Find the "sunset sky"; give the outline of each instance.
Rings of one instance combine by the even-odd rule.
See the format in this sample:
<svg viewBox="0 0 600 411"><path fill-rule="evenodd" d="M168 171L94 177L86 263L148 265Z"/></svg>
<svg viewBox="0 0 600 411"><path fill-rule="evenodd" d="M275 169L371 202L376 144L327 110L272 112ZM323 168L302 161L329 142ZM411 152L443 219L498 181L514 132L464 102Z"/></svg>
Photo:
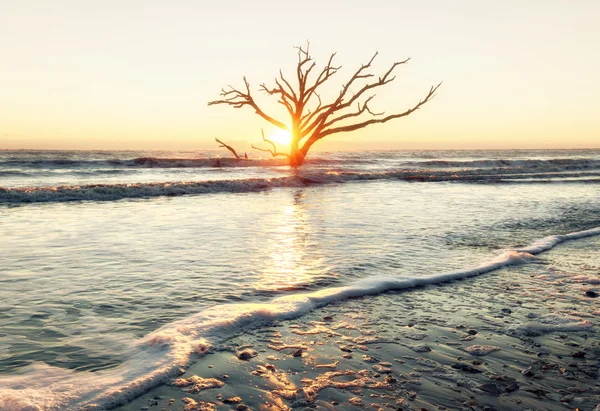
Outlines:
<svg viewBox="0 0 600 411"><path fill-rule="evenodd" d="M215 149L214 136L244 148L259 137L261 127L269 134L276 130L248 109L206 105L209 100L217 99L222 85L242 85L242 75L246 75L266 110L276 115L282 111L257 89L260 83L272 80L280 68L291 75L297 58L293 47L309 40L316 62L324 65L330 52L337 52L337 62L343 66L323 95L333 95L350 73L379 50L373 72L382 74L393 61L411 57L411 64L398 68L398 79L372 101L373 111L400 112L418 101L432 85L444 81L436 98L410 117L338 136L314 146L321 149L488 148L560 148L600 147L600 52L600 0L508 0L502 1L468 0L276 1L162 1L0 0L0 148L85 149Z"/></svg>

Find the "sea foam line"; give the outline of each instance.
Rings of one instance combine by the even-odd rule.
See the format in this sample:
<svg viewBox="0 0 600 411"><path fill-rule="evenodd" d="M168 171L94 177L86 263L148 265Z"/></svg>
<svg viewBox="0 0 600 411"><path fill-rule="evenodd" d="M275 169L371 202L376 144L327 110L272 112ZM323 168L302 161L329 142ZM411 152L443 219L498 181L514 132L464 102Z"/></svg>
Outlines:
<svg viewBox="0 0 600 411"><path fill-rule="evenodd" d="M0 376L0 392L0 411L106 410L120 406L178 374L180 368L189 365L195 353L204 354L210 345L217 345L238 334L243 328L256 327L266 322L297 318L323 306L346 299L460 280L481 275L508 266L526 263L535 255L549 250L565 241L600 235L600 227L583 231L546 237L538 240L527 247L509 250L475 267L427 276L405 277L376 276L364 279L345 286L330 288L312 292L278 297L267 303L228 304L211 307L185 319L164 326L132 344L129 360L115 369L96 372L78 372L37 364L26 368L24 372L13 376Z"/></svg>

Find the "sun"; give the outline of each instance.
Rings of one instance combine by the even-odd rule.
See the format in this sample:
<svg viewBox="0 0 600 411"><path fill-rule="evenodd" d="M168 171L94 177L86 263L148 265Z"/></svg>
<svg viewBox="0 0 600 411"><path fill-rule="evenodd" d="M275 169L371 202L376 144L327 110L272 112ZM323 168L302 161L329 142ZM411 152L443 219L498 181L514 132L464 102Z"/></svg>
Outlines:
<svg viewBox="0 0 600 411"><path fill-rule="evenodd" d="M276 130L271 136L270 139L276 143L283 145L289 145L291 142L292 136L289 130L277 129Z"/></svg>

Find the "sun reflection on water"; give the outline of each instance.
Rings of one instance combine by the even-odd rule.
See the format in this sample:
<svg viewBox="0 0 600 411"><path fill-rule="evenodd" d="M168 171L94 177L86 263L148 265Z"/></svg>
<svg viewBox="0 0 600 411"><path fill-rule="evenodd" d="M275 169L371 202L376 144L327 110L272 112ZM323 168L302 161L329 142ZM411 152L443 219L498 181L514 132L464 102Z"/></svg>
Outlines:
<svg viewBox="0 0 600 411"><path fill-rule="evenodd" d="M318 245L303 202L303 189L295 192L291 204L280 208L273 221L276 228L274 235L267 239L265 245L267 258L262 269L256 289L267 291L283 291L307 288L319 278L325 275L328 271L323 264L323 260L316 252Z"/></svg>

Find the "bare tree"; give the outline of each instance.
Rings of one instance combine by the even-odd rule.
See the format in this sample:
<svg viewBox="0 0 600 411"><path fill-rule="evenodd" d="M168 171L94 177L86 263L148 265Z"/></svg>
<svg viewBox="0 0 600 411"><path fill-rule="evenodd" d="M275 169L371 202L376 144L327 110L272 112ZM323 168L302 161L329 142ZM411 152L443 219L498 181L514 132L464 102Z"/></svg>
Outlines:
<svg viewBox="0 0 600 411"><path fill-rule="evenodd" d="M274 150L266 149L259 150L270 152L273 156L289 156L290 166L300 166L313 144L323 138L333 134L353 131L378 123L382 123L409 115L433 98L441 83L431 87L423 99L405 111L393 114L378 113L371 110L369 105L375 96L374 90L390 83L395 80L394 70L399 66L407 63L410 59L396 62L381 76L376 79L369 70L378 53L375 53L368 63L362 64L342 87L337 97L331 102L324 105L318 92L319 88L336 74L342 68L333 64L336 53L331 54L327 64L316 76L310 76L317 65L310 56L308 44L306 48L298 47L298 61L296 69L296 83L293 87L281 70L274 81L274 86L270 87L264 83L260 85L260 90L278 98L278 103L285 107L290 117L290 126L268 115L259 107L251 93L249 81L243 76L245 89L239 89L229 86L221 90L221 100L210 101L208 105L226 104L238 109L248 105L261 117L278 128L289 131L291 135L290 152L285 154L277 151L274 143L263 136L263 140L272 146ZM353 92L352 87L357 86L356 82L362 84L358 90Z"/></svg>

